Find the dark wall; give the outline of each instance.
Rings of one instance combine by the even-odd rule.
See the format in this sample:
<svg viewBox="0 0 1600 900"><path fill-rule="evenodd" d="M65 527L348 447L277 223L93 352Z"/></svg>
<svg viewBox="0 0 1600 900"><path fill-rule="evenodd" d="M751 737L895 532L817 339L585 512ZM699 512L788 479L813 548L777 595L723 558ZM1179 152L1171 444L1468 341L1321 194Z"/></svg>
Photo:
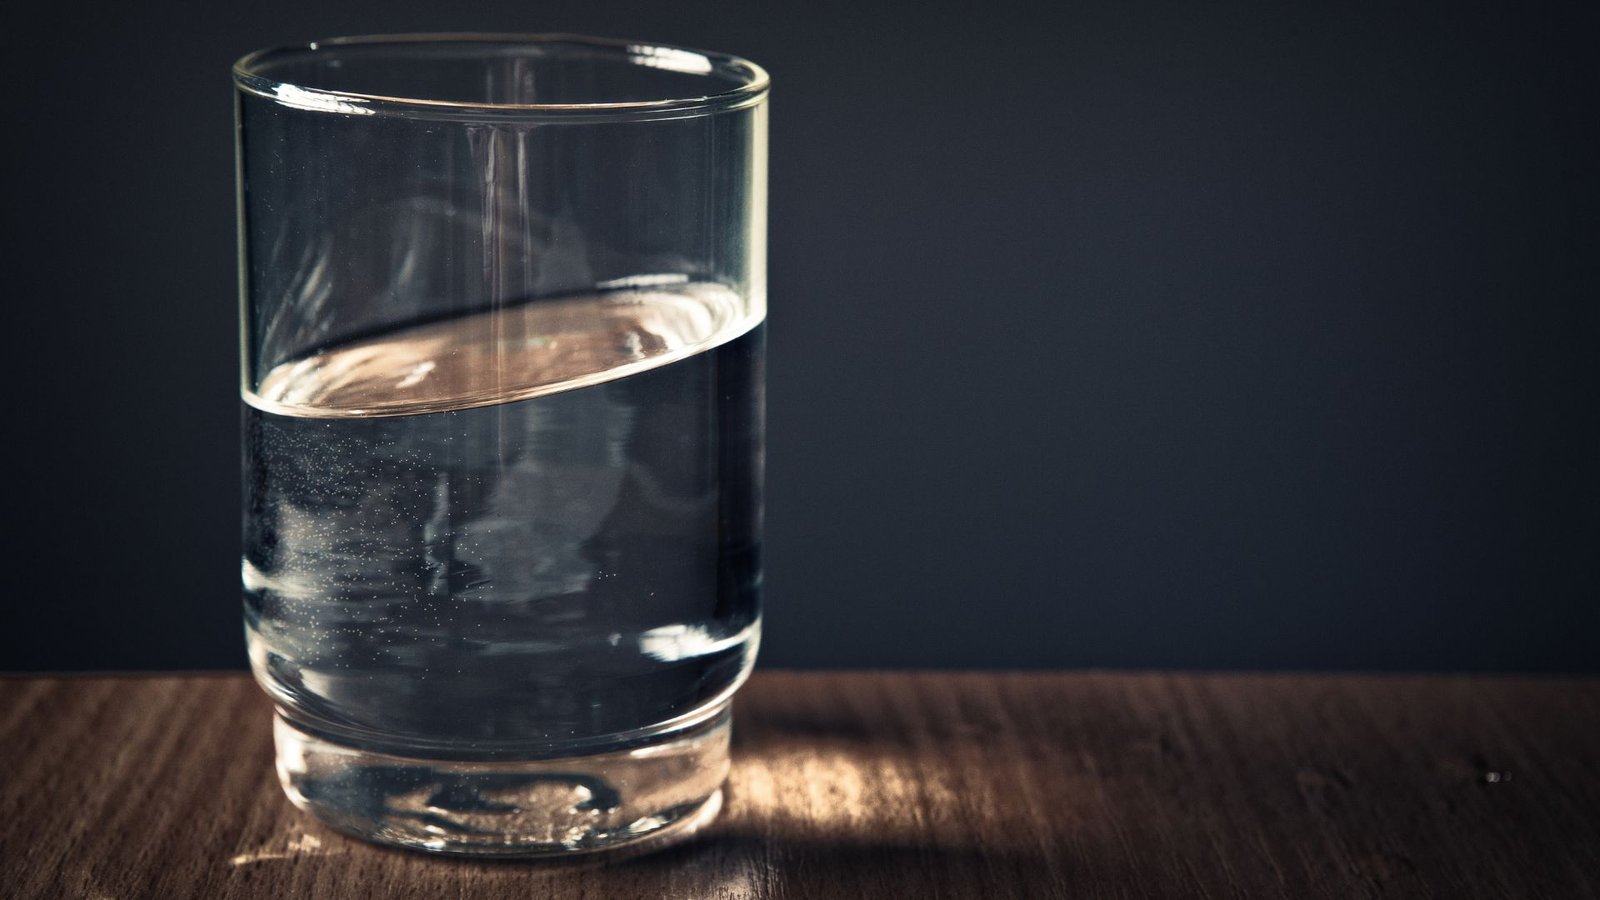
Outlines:
<svg viewBox="0 0 1600 900"><path fill-rule="evenodd" d="M347 33L429 30L573 31L711 47L753 57L773 72L768 624L763 663L788 666L1111 666L1595 670L1600 622L1600 401L1596 369L1600 194L1594 5L1282 5L734 3L286 0L271 4L115 4L88 20L80 6L38 7L7 43L7 309L15 508L0 668L213 668L243 664L238 605L237 415L230 61L254 47Z"/></svg>

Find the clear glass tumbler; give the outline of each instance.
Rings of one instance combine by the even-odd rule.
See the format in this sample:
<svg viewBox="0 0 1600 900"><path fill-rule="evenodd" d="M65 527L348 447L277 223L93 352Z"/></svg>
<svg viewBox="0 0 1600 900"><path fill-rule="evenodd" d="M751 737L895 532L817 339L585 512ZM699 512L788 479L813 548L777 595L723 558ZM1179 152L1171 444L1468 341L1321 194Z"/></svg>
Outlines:
<svg viewBox="0 0 1600 900"><path fill-rule="evenodd" d="M276 704L277 772L291 800L343 831L381 842L453 854L560 854L681 838L716 815L728 768L729 700L750 671L760 635L767 75L736 57L679 48L567 36L423 35L339 39L253 53L236 63L244 427L244 606L251 668Z"/></svg>

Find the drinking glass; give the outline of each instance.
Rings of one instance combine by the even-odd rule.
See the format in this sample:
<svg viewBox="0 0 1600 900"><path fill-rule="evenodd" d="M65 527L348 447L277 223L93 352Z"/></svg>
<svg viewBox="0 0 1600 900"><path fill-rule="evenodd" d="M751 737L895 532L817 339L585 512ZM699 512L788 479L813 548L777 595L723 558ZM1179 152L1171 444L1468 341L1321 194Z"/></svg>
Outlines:
<svg viewBox="0 0 1600 900"><path fill-rule="evenodd" d="M379 842L454 854L564 854L682 838L716 815L729 762L730 699L749 672L758 646L763 452L767 75L735 56L666 46L569 36L470 34L346 38L251 53L236 64L244 458L243 598L251 669L274 701L277 774L290 799L340 830Z"/></svg>

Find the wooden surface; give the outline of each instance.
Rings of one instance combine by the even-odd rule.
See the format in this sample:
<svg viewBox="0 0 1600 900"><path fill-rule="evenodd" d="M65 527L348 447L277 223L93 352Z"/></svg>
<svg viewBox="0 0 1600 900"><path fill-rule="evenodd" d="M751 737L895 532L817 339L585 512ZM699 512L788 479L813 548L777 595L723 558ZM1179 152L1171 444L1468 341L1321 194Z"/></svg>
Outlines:
<svg viewBox="0 0 1600 900"><path fill-rule="evenodd" d="M742 691L737 706L734 770L723 815L691 844L623 862L486 863L445 860L372 847L330 832L288 805L272 777L268 702L244 676L0 678L0 860L0 896L25 898L444 897L632 898L1231 897L1600 897L1600 681L1389 677L813 674L762 673Z"/></svg>

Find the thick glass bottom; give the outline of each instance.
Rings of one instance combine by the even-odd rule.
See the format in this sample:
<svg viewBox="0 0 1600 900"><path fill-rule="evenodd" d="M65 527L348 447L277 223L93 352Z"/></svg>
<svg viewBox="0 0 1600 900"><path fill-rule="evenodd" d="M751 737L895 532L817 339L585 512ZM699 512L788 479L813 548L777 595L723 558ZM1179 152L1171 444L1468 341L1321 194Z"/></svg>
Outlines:
<svg viewBox="0 0 1600 900"><path fill-rule="evenodd" d="M434 760L377 752L339 743L294 725L279 712L274 725L279 779L291 801L342 832L371 841L433 853L472 856L559 856L621 848L649 851L686 838L717 815L729 766L730 709L725 705L713 715L688 728L614 752L571 757L488 761Z"/></svg>

